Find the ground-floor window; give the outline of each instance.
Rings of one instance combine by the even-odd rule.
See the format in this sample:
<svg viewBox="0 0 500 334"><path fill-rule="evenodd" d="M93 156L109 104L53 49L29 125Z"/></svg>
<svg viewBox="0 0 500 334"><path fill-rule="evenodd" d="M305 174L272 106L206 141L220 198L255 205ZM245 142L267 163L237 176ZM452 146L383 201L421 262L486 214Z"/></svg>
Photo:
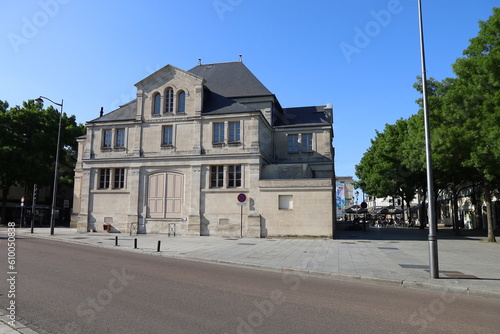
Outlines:
<svg viewBox="0 0 500 334"><path fill-rule="evenodd" d="M183 178L182 174L166 172L164 173L158 173L150 175L148 181L148 217L153 218L180 218L182 214L183 194L184 194L183 183Z"/></svg>
<svg viewBox="0 0 500 334"><path fill-rule="evenodd" d="M214 165L210 167L210 188L235 188L242 187L242 165Z"/></svg>
<svg viewBox="0 0 500 334"><path fill-rule="evenodd" d="M125 188L125 182L126 168L100 168L98 171L98 181L97 188L102 190L104 189L108 189L112 186L113 189L121 189Z"/></svg>

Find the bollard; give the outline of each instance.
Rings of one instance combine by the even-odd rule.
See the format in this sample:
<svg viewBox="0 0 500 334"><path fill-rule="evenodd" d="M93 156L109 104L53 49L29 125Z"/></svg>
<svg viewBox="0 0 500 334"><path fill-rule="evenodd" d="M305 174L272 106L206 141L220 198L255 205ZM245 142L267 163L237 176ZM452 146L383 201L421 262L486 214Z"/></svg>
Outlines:
<svg viewBox="0 0 500 334"><path fill-rule="evenodd" d="M137 249L137 238L135 238L134 241L134 248Z"/></svg>
<svg viewBox="0 0 500 334"><path fill-rule="evenodd" d="M160 252L161 243L160 239L158 242L157 251L158 252Z"/></svg>
<svg viewBox="0 0 500 334"><path fill-rule="evenodd" d="M115 239L115 246L118 246L118 236L116 236Z"/></svg>

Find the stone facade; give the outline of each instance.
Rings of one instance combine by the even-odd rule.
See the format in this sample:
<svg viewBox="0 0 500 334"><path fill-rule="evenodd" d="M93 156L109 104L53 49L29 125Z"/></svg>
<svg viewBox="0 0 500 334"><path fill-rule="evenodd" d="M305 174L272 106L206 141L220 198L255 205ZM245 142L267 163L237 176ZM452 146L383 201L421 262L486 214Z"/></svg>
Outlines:
<svg viewBox="0 0 500 334"><path fill-rule="evenodd" d="M176 235L209 235L231 237L257 237L295 235L332 236L334 229L332 215L332 179L333 175L331 109L326 106L291 108L282 108L277 98L240 62L197 65L188 72L168 65L137 83L137 99L86 124L87 134L79 139L78 161L75 170L74 204L72 222L81 232L110 230L127 234L131 228L138 228L139 233L169 233L175 229ZM247 199L242 205L238 201L238 194L245 194Z"/></svg>

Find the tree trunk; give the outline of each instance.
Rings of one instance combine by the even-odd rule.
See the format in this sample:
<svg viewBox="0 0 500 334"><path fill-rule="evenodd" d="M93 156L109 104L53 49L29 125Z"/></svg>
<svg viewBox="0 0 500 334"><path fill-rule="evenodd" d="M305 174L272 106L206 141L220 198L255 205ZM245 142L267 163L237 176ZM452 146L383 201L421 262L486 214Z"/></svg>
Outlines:
<svg viewBox="0 0 500 334"><path fill-rule="evenodd" d="M496 242L495 235L494 224L493 224L492 203L492 194L491 190L489 186L485 187L485 198L487 213L488 238L487 242Z"/></svg>
<svg viewBox="0 0 500 334"><path fill-rule="evenodd" d="M452 220L453 228L456 234L456 235L460 235L460 228L458 218L458 195L459 191L457 186L453 185L452 188Z"/></svg>
<svg viewBox="0 0 500 334"><path fill-rule="evenodd" d="M425 229L427 222L428 216L426 208L426 197L427 199L426 193L428 192L424 191L422 197L421 206L419 210L420 222L420 229Z"/></svg>
<svg viewBox="0 0 500 334"><path fill-rule="evenodd" d="M2 187L2 201L0 219L0 223L1 225L5 225L7 224L6 220L6 216L7 200L10 187L4 187L6 186Z"/></svg>

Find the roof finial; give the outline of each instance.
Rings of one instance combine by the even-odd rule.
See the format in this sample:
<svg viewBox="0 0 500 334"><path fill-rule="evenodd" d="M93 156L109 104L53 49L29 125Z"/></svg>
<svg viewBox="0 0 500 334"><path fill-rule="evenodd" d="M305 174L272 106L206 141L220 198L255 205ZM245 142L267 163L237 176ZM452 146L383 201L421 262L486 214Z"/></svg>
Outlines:
<svg viewBox="0 0 500 334"><path fill-rule="evenodd" d="M201 64L201 58L198 58L198 66L202 65Z"/></svg>
<svg viewBox="0 0 500 334"><path fill-rule="evenodd" d="M242 62L242 54L240 54L239 57L239 61Z"/></svg>

